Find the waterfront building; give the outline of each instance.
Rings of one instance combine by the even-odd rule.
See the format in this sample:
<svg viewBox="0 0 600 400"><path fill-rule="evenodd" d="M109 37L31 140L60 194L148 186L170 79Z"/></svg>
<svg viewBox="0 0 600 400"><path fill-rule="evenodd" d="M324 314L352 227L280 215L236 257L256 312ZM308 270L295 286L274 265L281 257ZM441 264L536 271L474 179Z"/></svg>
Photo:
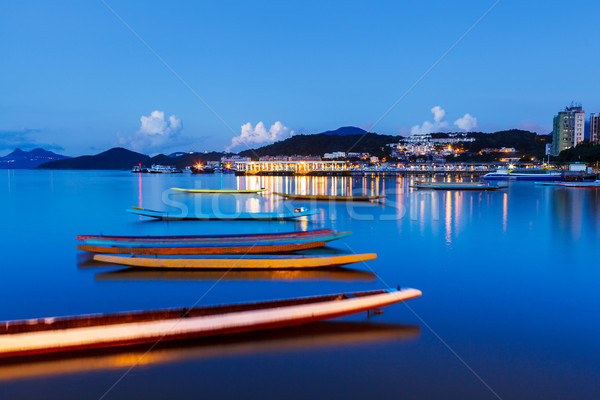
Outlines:
<svg viewBox="0 0 600 400"><path fill-rule="evenodd" d="M347 153L339 151L338 152L326 153L324 154L323 158L326 159L330 159L345 158Z"/></svg>
<svg viewBox="0 0 600 400"><path fill-rule="evenodd" d="M594 144L600 144L600 113L591 113L590 115L589 122L590 142Z"/></svg>
<svg viewBox="0 0 600 400"><path fill-rule="evenodd" d="M241 157L237 155L233 155L233 156L226 157L228 156L223 156L220 161L222 165L233 165L238 162L243 161L250 161L250 157Z"/></svg>
<svg viewBox="0 0 600 400"><path fill-rule="evenodd" d="M585 113L583 110L581 105L571 105L558 113L553 120L553 154L557 155L562 151L575 146L584 140L585 124Z"/></svg>
<svg viewBox="0 0 600 400"><path fill-rule="evenodd" d="M301 161L297 160L291 161L273 160L271 161L239 161L235 164L238 172L252 173L267 172L281 172L306 173L314 171L344 171L348 169L348 161Z"/></svg>

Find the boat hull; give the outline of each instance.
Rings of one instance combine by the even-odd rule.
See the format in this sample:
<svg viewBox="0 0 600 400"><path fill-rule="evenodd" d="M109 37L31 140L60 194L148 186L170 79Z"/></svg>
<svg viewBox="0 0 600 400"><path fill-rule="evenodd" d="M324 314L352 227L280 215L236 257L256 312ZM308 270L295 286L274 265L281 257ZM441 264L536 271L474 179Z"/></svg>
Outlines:
<svg viewBox="0 0 600 400"><path fill-rule="evenodd" d="M128 345L230 334L292 326L335 318L379 308L421 296L421 292L416 289L403 289L352 293L225 306L112 314L20 321L9 321L0 323L0 357L11 357L36 354Z"/></svg>
<svg viewBox="0 0 600 400"><path fill-rule="evenodd" d="M254 258L249 257L229 258L212 258L208 257L200 258L168 258L138 257L116 256L99 254L92 256L95 261L124 265L132 267L155 268L201 269L293 269L330 267L366 261L375 259L377 255L373 253L368 253L364 254L343 255L335 256L277 256Z"/></svg>
<svg viewBox="0 0 600 400"><path fill-rule="evenodd" d="M177 188L173 187L171 190L179 191L179 192L191 194L257 194L262 193L267 191L267 189L247 190L229 190L207 189L193 189Z"/></svg>
<svg viewBox="0 0 600 400"><path fill-rule="evenodd" d="M466 191L464 190L473 191L491 191L505 189L509 186L499 186L479 185L481 186L473 185L464 186L460 185L459 186L447 185L443 185L437 186L428 184L426 185L410 185L411 188L419 189L434 190L455 190Z"/></svg>
<svg viewBox="0 0 600 400"><path fill-rule="evenodd" d="M300 237L324 234L330 234L334 233L334 229L318 229L320 230L302 231L298 231L279 233L253 234L234 234L212 235L180 235L158 236L119 236L97 235L79 235L75 238L78 240L91 240L95 239L102 240L108 239L109 240L146 241L186 240L206 240L204 239L216 240L237 238L252 239L275 238L292 236L293 237Z"/></svg>
<svg viewBox="0 0 600 400"><path fill-rule="evenodd" d="M78 250L97 253L118 254L145 255L219 255L217 254L230 255L261 254L291 252L323 247L327 244L324 240L312 242L285 244L267 244L263 245L259 244L256 245L206 246L174 247L171 245L164 247L146 247L136 246L132 247L116 246L77 245Z"/></svg>
<svg viewBox="0 0 600 400"><path fill-rule="evenodd" d="M362 201L366 202L388 197L386 195L368 196L337 196L315 195L306 195L288 194L273 192L273 194L292 200L305 200L328 201Z"/></svg>
<svg viewBox="0 0 600 400"><path fill-rule="evenodd" d="M276 220L281 220L292 219L307 216L317 215L321 211L314 210L291 212L281 212L277 213L261 212L252 213L250 212L239 212L231 214L216 213L212 214L198 214L184 215L173 213L143 209L135 207L130 208L132 209L126 209L127 212L142 216L164 220L253 220L257 221Z"/></svg>
<svg viewBox="0 0 600 400"><path fill-rule="evenodd" d="M562 174L558 173L544 174L497 174L491 173L483 176L483 179L490 180L522 180L545 181L557 181L562 179Z"/></svg>

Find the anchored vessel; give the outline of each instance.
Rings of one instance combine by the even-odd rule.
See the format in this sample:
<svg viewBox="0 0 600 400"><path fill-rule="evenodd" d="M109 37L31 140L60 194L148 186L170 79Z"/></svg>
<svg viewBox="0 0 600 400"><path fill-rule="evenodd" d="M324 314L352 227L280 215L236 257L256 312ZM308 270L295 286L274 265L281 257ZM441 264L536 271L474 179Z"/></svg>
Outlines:
<svg viewBox="0 0 600 400"><path fill-rule="evenodd" d="M97 254L92 257L96 261L125 265L132 267L155 268L200 269L293 269L330 267L372 260L378 256L374 253L363 254L315 256L307 255L292 255L278 256L274 255L256 256L243 256L237 257L225 256L221 257L217 256L193 258L162 258L150 257L118 256Z"/></svg>
<svg viewBox="0 0 600 400"><path fill-rule="evenodd" d="M557 181L562 180L562 173L549 168L520 168L518 169L500 169L496 171L485 174L482 178L489 180L537 180L535 181L546 180Z"/></svg>
<svg viewBox="0 0 600 400"><path fill-rule="evenodd" d="M375 309L421 296L421 292L416 289L398 289L348 293L229 305L92 315L0 322L0 357L18 356L106 347L122 346L153 342L230 334L292 326L334 318Z"/></svg>
<svg viewBox="0 0 600 400"><path fill-rule="evenodd" d="M196 189L176 188L174 187L170 189L173 190L185 193L196 194L256 194L268 191L264 188L258 189L238 190L230 189L232 190L224 189Z"/></svg>
<svg viewBox="0 0 600 400"><path fill-rule="evenodd" d="M364 196L339 196L317 195L308 195L292 194L288 194L273 192L273 194L284 197L288 199L299 200L307 200L330 201L369 201L376 200L382 198L386 198L386 195Z"/></svg>
<svg viewBox="0 0 600 400"><path fill-rule="evenodd" d="M133 207L125 211L135 214L148 217L165 220L282 220L319 214L319 210L311 210L297 209L293 212L235 212L231 214L217 213L195 214L181 215L181 214L150 210L137 207Z"/></svg>

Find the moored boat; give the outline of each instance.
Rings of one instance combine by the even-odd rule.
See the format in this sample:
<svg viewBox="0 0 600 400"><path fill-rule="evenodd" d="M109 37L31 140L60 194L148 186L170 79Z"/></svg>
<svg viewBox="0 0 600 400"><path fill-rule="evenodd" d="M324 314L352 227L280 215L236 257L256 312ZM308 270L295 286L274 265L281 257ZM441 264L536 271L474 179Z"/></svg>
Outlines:
<svg viewBox="0 0 600 400"><path fill-rule="evenodd" d="M432 184L414 184L408 186L416 189L439 190L456 190L485 191L492 191L504 189L508 188L508 186L495 186L484 184L471 184L465 185L457 184L459 185L447 184L438 185Z"/></svg>
<svg viewBox="0 0 600 400"><path fill-rule="evenodd" d="M259 189L236 190L234 189L196 189L176 188L174 187L170 189L173 190L185 193L194 194L257 194L262 193L268 190L263 188Z"/></svg>
<svg viewBox="0 0 600 400"><path fill-rule="evenodd" d="M155 268L198 269L293 269L330 267L373 260L378 256L372 252L364 254L338 255L316 256L310 255L260 256L242 256L238 257L226 256L218 256L191 258L167 258L124 256L118 256L99 254L93 256L94 261L125 265L132 267Z"/></svg>
<svg viewBox="0 0 600 400"><path fill-rule="evenodd" d="M164 173L168 174L177 173L182 173L182 170L177 169L175 166L155 165L151 165L153 166L148 170L148 172L153 173Z"/></svg>
<svg viewBox="0 0 600 400"><path fill-rule="evenodd" d="M414 289L392 289L365 292L343 293L328 295L226 305L106 314L87 315L0 322L0 357L12 357L37 354L120 346L222 335L293 326L335 318L379 308L421 296L421 291Z"/></svg>
<svg viewBox="0 0 600 400"><path fill-rule="evenodd" d="M329 201L371 201L388 197L385 195L363 196L349 196L327 195L312 195L290 194L281 193L277 192L273 192L273 194L292 200L306 200Z"/></svg>
<svg viewBox="0 0 600 400"><path fill-rule="evenodd" d="M595 181L593 182L559 182L555 185L561 187L576 188L589 188L596 189L600 188L600 181Z"/></svg>
<svg viewBox="0 0 600 400"><path fill-rule="evenodd" d="M144 255L215 255L222 254L231 255L262 254L292 252L316 248L325 246L328 243L324 241L311 241L313 242L289 243L276 243L271 242L255 244L248 243L244 245L239 244L227 245L195 245L175 246L171 244L164 246L146 246L142 245L132 246L106 246L90 245L86 244L76 246L79 250L98 253L119 254Z"/></svg>
<svg viewBox="0 0 600 400"><path fill-rule="evenodd" d="M254 245L267 245L265 244L277 245L316 242L327 242L340 239L351 235L351 232L335 232L302 236L288 236L274 237L254 238L250 237L246 238L242 237L238 238L234 237L228 238L204 239L161 240L132 240L90 239L84 240L84 245L120 247L179 247L202 246L231 246Z"/></svg>
<svg viewBox="0 0 600 400"><path fill-rule="evenodd" d="M136 236L92 235L79 235L75 238L78 240L89 240L93 239L100 240L114 240L137 241L147 241L188 240L220 240L241 239L260 240L265 238L294 237L309 236L334 233L334 229L321 229L317 230L284 232L278 232L259 234L231 234L209 235L180 235L152 236L148 235L144 236Z"/></svg>
<svg viewBox="0 0 600 400"><path fill-rule="evenodd" d="M321 212L317 210L311 210L297 209L292 212L234 212L230 214L222 213L189 214L183 215L176 213L172 213L161 211L155 211L137 207L133 207L125 211L138 215L165 220L264 220L284 220L307 216L316 215Z"/></svg>
<svg viewBox="0 0 600 400"><path fill-rule="evenodd" d="M534 180L536 181L545 180L557 181L562 180L562 173L550 168L519 168L515 169L498 169L497 171L488 173L482 176L485 180Z"/></svg>

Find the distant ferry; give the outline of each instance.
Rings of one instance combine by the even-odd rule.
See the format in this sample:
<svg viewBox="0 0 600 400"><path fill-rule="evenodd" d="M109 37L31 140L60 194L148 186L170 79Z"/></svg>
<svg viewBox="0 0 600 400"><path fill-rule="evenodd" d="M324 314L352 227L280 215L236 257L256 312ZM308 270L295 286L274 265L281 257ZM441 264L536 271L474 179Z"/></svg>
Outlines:
<svg viewBox="0 0 600 400"><path fill-rule="evenodd" d="M154 165L149 169L150 174L151 173L182 173L182 171L178 169L177 170L175 166Z"/></svg>
<svg viewBox="0 0 600 400"><path fill-rule="evenodd" d="M515 169L498 169L497 171L485 174L482 178L490 180L536 180L534 181L546 180L557 181L562 180L562 173L552 169L546 168L519 168Z"/></svg>
<svg viewBox="0 0 600 400"><path fill-rule="evenodd" d="M148 168L142 167L141 165L137 165L132 168L131 172L136 173L145 173L149 172Z"/></svg>

